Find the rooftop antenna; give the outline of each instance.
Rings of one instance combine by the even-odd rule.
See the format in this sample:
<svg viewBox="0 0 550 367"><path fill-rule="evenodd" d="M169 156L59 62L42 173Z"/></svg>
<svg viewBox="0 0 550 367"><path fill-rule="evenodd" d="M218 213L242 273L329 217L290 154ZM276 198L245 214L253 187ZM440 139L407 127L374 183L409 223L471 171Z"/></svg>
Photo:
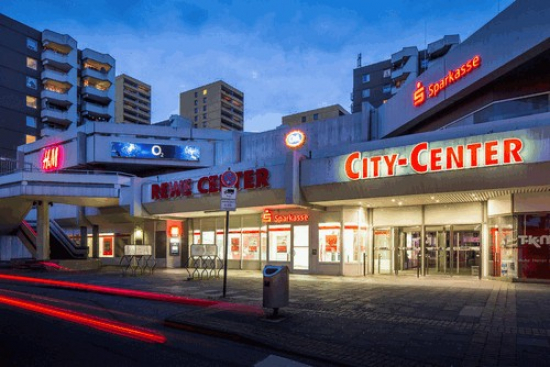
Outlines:
<svg viewBox="0 0 550 367"><path fill-rule="evenodd" d="M362 55L360 52L357 56L357 68L361 67L362 61L361 62L362 56Z"/></svg>

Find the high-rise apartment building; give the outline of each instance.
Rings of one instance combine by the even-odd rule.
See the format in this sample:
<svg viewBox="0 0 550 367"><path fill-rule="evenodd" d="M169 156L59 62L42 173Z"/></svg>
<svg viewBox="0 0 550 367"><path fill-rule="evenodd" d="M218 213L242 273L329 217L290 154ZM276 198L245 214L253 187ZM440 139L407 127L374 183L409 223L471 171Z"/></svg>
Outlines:
<svg viewBox="0 0 550 367"><path fill-rule="evenodd" d="M151 86L139 80L124 74L122 74L116 77L115 84L115 122L121 123L151 124Z"/></svg>
<svg viewBox="0 0 550 367"><path fill-rule="evenodd" d="M114 90L115 60L110 56L87 48L83 50L77 49L77 41L68 35L46 30L42 32L0 14L0 97L0 157L14 157L18 145L29 143L40 137L41 131L45 134L52 130L63 130L90 121L100 121L113 122L114 114Z"/></svg>
<svg viewBox="0 0 550 367"><path fill-rule="evenodd" d="M351 97L352 103L351 108L353 113L362 111L362 103L365 102L371 103L372 107L377 108L390 98L404 85L409 81L413 80L427 70L433 61L443 56L452 48L460 43L460 39L459 35L446 35L440 40L430 43L425 50L420 50L416 47L405 47L401 50L391 55L390 59L385 60L365 66L361 66L361 55L358 56L358 65L353 71L353 91Z"/></svg>
<svg viewBox="0 0 550 367"><path fill-rule="evenodd" d="M282 125L294 126L302 123L306 123L334 118L345 115L350 113L337 103L336 105L333 105L312 110L301 112L288 115L282 117Z"/></svg>
<svg viewBox="0 0 550 367"><path fill-rule="evenodd" d="M190 90L180 93L180 115L190 120L195 128L207 128L234 131L244 131L244 93L222 81L218 81Z"/></svg>

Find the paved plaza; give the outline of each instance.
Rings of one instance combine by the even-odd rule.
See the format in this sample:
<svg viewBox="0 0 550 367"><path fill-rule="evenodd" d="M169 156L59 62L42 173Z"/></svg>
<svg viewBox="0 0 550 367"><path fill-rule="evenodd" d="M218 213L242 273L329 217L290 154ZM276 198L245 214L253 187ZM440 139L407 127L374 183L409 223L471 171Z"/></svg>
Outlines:
<svg viewBox="0 0 550 367"><path fill-rule="evenodd" d="M280 318L273 320L268 317L217 307L198 307L185 310L166 319L166 325L196 332L202 332L271 348L293 354L311 357L336 365L357 366L550 366L550 289L548 284L518 283L473 278L415 277L376 276L351 278L290 274L290 305L280 310ZM68 273L46 272L29 275L150 291L196 298L222 300L223 279L187 280L187 271L180 269L156 271L153 275L123 276L116 268L105 268L99 272ZM261 307L263 298L263 277L260 271L234 271L228 273L226 301Z"/></svg>

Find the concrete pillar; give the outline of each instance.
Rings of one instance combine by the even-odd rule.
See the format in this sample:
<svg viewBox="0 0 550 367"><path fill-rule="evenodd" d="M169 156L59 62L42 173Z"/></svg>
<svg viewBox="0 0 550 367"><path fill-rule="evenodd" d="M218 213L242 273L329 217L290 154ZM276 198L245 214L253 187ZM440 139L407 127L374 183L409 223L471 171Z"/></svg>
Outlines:
<svg viewBox="0 0 550 367"><path fill-rule="evenodd" d="M97 225L93 225L92 228L92 257L95 258L99 258L99 226Z"/></svg>
<svg viewBox="0 0 550 367"><path fill-rule="evenodd" d="M49 213L49 206L47 202L39 201L37 207L37 239L36 248L37 246L36 256L37 260L50 260L50 236Z"/></svg>

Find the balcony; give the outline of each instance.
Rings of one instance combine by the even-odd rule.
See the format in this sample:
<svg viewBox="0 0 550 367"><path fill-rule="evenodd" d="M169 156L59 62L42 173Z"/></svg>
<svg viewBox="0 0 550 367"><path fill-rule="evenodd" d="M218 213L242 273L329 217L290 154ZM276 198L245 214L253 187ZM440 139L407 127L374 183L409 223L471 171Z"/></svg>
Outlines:
<svg viewBox="0 0 550 367"><path fill-rule="evenodd" d="M101 90L96 88L92 86L85 86L87 87L83 87L81 92L83 99L102 104L106 105L110 103L111 101L108 90Z"/></svg>
<svg viewBox="0 0 550 367"><path fill-rule="evenodd" d="M105 69L106 73L110 72L115 66L115 62L114 58L107 54L103 54L93 50L87 48L82 50L81 57L83 66L88 65L98 70Z"/></svg>
<svg viewBox="0 0 550 367"><path fill-rule="evenodd" d="M70 78L68 74L56 71L49 69L44 69L42 72L41 77L43 81L47 79L69 84L72 85L72 83L70 83Z"/></svg>
<svg viewBox="0 0 550 367"><path fill-rule="evenodd" d="M84 115L88 115L108 120L112 117L110 113L109 109L107 106L103 106L95 103L89 102L83 102L82 105L82 112Z"/></svg>
<svg viewBox="0 0 550 367"><path fill-rule="evenodd" d="M66 93L61 93L50 90L45 89L41 91L41 97L42 101L50 102L54 102L56 104L61 106L70 107L73 103L70 99L68 94Z"/></svg>
<svg viewBox="0 0 550 367"><path fill-rule="evenodd" d="M88 67L87 69L86 67L82 69L82 76L83 78L87 77L92 78L99 80L109 80L109 76L107 72L103 72L94 68Z"/></svg>
<svg viewBox="0 0 550 367"><path fill-rule="evenodd" d="M41 58L44 65L48 65L60 70L67 72L71 70L73 66L70 63L68 55L56 52L52 50L46 50L42 52Z"/></svg>
<svg viewBox="0 0 550 367"><path fill-rule="evenodd" d="M69 119L69 115L67 111L61 111L61 110L42 108L41 114L42 122L45 123L59 125L66 127L71 124L72 121Z"/></svg>
<svg viewBox="0 0 550 367"><path fill-rule="evenodd" d="M42 33L42 43L45 48L49 48L56 49L64 53L68 53L77 48L77 41L70 36L66 34L62 34L48 30L44 30Z"/></svg>

